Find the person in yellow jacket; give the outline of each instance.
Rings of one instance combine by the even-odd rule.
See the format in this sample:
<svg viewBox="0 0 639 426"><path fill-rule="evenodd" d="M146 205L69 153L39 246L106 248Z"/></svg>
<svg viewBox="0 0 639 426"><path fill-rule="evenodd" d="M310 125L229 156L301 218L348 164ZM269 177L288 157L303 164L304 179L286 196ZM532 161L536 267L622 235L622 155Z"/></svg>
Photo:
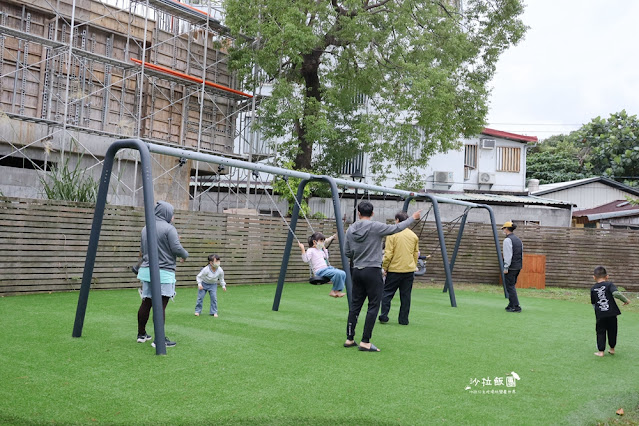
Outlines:
<svg viewBox="0 0 639 426"><path fill-rule="evenodd" d="M419 253L418 236L411 230L405 228L402 232L386 237L385 249L382 264L382 268L386 277L384 287L379 321L384 324L390 320L388 316L393 298L398 288L400 295L400 309L398 319L399 324L408 325L411 300L411 294L414 278L414 273L417 269L417 262ZM407 219L408 215L404 212L400 212L395 215L396 223L400 223Z"/></svg>

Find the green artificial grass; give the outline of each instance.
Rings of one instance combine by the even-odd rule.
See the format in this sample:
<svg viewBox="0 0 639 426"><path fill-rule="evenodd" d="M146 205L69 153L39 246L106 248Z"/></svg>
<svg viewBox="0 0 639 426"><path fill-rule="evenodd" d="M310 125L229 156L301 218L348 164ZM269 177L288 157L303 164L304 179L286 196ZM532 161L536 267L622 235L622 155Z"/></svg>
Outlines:
<svg viewBox="0 0 639 426"><path fill-rule="evenodd" d="M78 293L63 293L0 298L1 343L0 348L0 424L321 424L595 424L602 421L615 422L615 411L622 407L631 413L638 403L639 311L622 307L617 355L595 358L595 320L586 291L521 291L522 314L505 313L506 301L497 287L457 286L457 308L451 308L440 287L415 288L409 326L397 325L398 295L394 301L389 324L376 324L372 341L381 349L380 353L359 352L356 348L344 348L348 301L328 297L329 287L304 284L286 284L279 312L271 311L275 286L230 286L228 292L218 292L220 318L208 317L208 298L201 317L193 316L197 289L178 289L176 300L167 307L166 335L179 343L164 356L157 356L150 343L136 344L136 315L140 300L136 290L91 291L82 338L71 338ZM517 372L516 388L504 386L510 372ZM547 299L533 296L553 294L575 300ZM361 336L365 310L357 327L357 341ZM495 378L504 380L503 386L495 386ZM154 335L151 320L147 331Z"/></svg>

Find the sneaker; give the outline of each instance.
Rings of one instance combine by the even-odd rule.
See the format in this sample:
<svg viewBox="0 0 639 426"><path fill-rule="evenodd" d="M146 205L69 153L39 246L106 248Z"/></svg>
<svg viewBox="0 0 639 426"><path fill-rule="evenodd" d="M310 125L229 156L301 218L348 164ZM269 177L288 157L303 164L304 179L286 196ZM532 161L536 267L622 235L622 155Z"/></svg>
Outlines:
<svg viewBox="0 0 639 426"><path fill-rule="evenodd" d="M194 315L196 316L200 316L200 313L199 312L195 312Z"/></svg>
<svg viewBox="0 0 639 426"><path fill-rule="evenodd" d="M379 318L378 318L381 324L382 323L387 323L389 320L390 319L386 316L379 316Z"/></svg>
<svg viewBox="0 0 639 426"><path fill-rule="evenodd" d="M505 309L506 311L510 311L508 310L512 309L512 305L509 304Z"/></svg>
<svg viewBox="0 0 639 426"><path fill-rule="evenodd" d="M137 342L139 343L143 343L147 341L152 339L152 336L149 335L145 333L145 334L137 336Z"/></svg>
<svg viewBox="0 0 639 426"><path fill-rule="evenodd" d="M522 310L520 306L514 306L516 307L511 307L507 309L506 308L507 312L520 313Z"/></svg>
<svg viewBox="0 0 639 426"><path fill-rule="evenodd" d="M176 346L176 342L172 341L170 341L168 337L165 337L166 347L172 347ZM155 344L155 342L152 342L151 346L153 347L157 346Z"/></svg>

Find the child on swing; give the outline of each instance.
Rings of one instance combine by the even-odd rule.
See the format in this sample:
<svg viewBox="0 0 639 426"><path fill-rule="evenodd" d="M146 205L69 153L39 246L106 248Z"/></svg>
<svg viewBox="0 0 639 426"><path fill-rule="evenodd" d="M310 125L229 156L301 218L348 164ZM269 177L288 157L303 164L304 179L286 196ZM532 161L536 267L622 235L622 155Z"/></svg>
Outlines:
<svg viewBox="0 0 639 426"><path fill-rule="evenodd" d="M346 276L345 272L332 266L328 262L329 254L327 248L335 238L336 234L326 239L324 235L320 232L316 232L308 238L309 249L306 251L303 243L298 243L302 253L302 260L306 263L310 263L313 274L316 275L329 278L333 282L333 286L329 296L337 298L347 295L343 292L345 285L345 280Z"/></svg>

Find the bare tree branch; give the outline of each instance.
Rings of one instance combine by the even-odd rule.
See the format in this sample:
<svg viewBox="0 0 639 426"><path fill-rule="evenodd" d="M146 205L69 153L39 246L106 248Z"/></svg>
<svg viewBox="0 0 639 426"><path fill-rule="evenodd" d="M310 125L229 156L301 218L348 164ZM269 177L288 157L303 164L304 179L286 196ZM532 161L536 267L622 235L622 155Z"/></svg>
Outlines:
<svg viewBox="0 0 639 426"><path fill-rule="evenodd" d="M365 10L367 11L373 9L378 8L386 4L391 0L382 0L378 2L373 4L370 4L369 6L368 2L369 1L365 2L364 9Z"/></svg>
<svg viewBox="0 0 639 426"><path fill-rule="evenodd" d="M390 12L390 10L386 8L380 8L382 9L373 10L372 12L368 12L372 15L373 15L385 12Z"/></svg>
<svg viewBox="0 0 639 426"><path fill-rule="evenodd" d="M306 25L309 27L311 27L316 17L316 13L313 13L309 18L309 19Z"/></svg>
<svg viewBox="0 0 639 426"><path fill-rule="evenodd" d="M348 11L340 5L339 5L337 0L331 0L331 5L332 3L333 8L337 13L341 15L346 16L348 15Z"/></svg>

